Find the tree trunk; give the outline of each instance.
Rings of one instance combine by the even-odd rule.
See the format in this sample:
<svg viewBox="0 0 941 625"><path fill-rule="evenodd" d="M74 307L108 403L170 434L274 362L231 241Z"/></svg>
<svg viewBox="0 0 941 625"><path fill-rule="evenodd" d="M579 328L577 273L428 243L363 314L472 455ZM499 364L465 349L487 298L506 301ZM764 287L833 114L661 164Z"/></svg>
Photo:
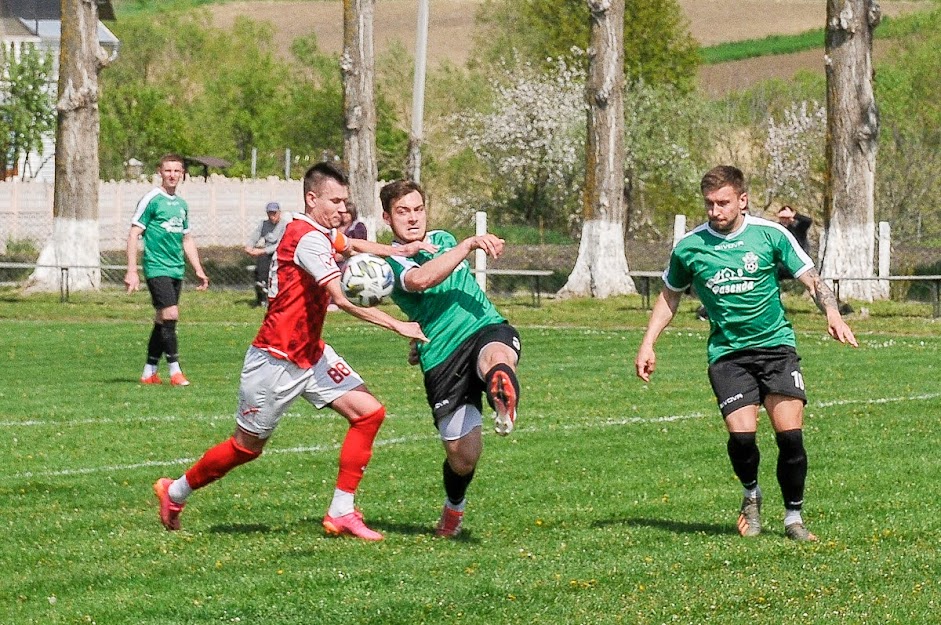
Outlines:
<svg viewBox="0 0 941 625"><path fill-rule="evenodd" d="M99 172L98 149L99 121L98 98L98 74L109 58L99 44L97 35L98 13L96 0L62 0L61 36L57 102L58 120L56 136L53 231L39 256L36 269L29 280L27 291L55 291L61 288L60 280L67 276L69 290L99 289L100 284L100 269L98 213ZM71 267L67 275L61 272L59 267Z"/></svg>
<svg viewBox="0 0 941 625"><path fill-rule="evenodd" d="M624 85L623 56L624 0L588 0L591 17L591 37L589 49L589 73L586 86L588 106L588 125L586 155L586 177L584 191L584 222L579 251L574 269L560 292L559 296L588 296L603 298L636 292L635 285L628 275L628 267L624 251L623 223L625 218L624 189L624 120L623 97Z"/></svg>
<svg viewBox="0 0 941 625"><path fill-rule="evenodd" d="M374 239L377 231L382 225L376 190L378 175L376 140L376 122L373 20L375 0L343 0L344 12L344 47L341 59L341 67L344 89L344 157L350 181L350 200L355 203L361 220L366 224L370 238Z"/></svg>
<svg viewBox="0 0 941 625"><path fill-rule="evenodd" d="M828 0L826 38L827 118L827 164L824 195L824 232L821 242L822 251L821 274L825 277L856 276L874 276L874 251L875 247L874 212L875 170L879 126L878 112L873 93L872 38L874 29L881 19L877 0ZM841 296L867 301L888 297L888 290L877 281L841 281Z"/></svg>

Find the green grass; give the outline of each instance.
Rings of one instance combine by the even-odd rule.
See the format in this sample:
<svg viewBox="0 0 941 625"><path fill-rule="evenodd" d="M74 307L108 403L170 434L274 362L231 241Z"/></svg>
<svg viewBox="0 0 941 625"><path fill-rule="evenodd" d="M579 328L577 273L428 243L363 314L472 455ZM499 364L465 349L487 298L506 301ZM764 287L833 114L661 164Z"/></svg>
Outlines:
<svg viewBox="0 0 941 625"><path fill-rule="evenodd" d="M632 362L647 314L636 296L606 301L550 301L535 309L526 298L499 302L524 337L523 398L518 431L506 439L485 435L485 453L470 491L464 539L444 542L431 534L442 501L441 458L416 369L405 367L406 341L338 313L330 315L326 339L359 370L390 411L358 499L369 521L388 536L380 545L324 538L319 524L332 492L343 422L297 401L262 457L194 495L184 514L182 532L168 533L160 527L150 485L160 475L179 475L204 449L230 435L241 359L261 317L243 294L186 292L179 331L183 364L194 385L184 389L138 386L151 312L145 295L76 294L64 305L55 296L26 298L0 291L0 422L5 433L0 449L1 529L0 624L383 623L937 623L940 560L935 503L940 498L937 406L941 335L923 307L873 306L868 319L850 319L862 342L856 351L826 338L823 319L803 298L788 299L810 394L805 428L811 467L805 519L822 540L817 545L795 545L782 537L773 437L763 421L760 432L767 532L753 541L740 539L733 528L741 493L725 455L725 434L705 377L705 325L695 320L689 299L658 346L658 371L649 386L634 378Z"/></svg>
<svg viewBox="0 0 941 625"><path fill-rule="evenodd" d="M237 1L239 0L114 0L113 4L118 18L126 17L140 14L144 15L170 11L181 11L190 10L213 4L223 4ZM313 2L339 1L337 0L307 0Z"/></svg>
<svg viewBox="0 0 941 625"><path fill-rule="evenodd" d="M708 65L773 55L788 54L816 49L823 49L825 42L825 30L821 28L792 35L775 35L762 38L724 43L700 48L701 63ZM894 39L917 33L924 28L924 15L917 13L897 18L884 17L874 33L876 39Z"/></svg>

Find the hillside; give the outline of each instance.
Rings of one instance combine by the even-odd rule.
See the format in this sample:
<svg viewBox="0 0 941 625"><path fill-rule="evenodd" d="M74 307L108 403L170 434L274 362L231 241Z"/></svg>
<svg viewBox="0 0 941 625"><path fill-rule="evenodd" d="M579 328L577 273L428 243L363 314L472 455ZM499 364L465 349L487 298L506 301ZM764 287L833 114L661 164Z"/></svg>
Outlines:
<svg viewBox="0 0 941 625"><path fill-rule="evenodd" d="M761 38L776 34L794 34L821 27L825 23L826 3L820 0L678 0L688 19L693 36L704 46L726 42ZM338 1L246 1L212 5L210 9L216 25L229 28L238 15L270 21L278 34L278 51L287 57L292 39L315 32L322 49L338 53L342 46L342 4ZM472 49L474 31L474 15L484 0L435 0L431 3L428 50L431 65L445 61L463 65ZM793 58L752 59L720 68L703 68L701 83L723 92L732 85L770 77L788 78L799 69L822 69L821 53L811 52L787 56ZM395 41L401 42L409 52L414 49L417 14L417 0L378 0L376 6L375 33L377 50L381 51ZM885 0L881 3L883 14L892 17L927 8L931 4L928 0L910 1Z"/></svg>

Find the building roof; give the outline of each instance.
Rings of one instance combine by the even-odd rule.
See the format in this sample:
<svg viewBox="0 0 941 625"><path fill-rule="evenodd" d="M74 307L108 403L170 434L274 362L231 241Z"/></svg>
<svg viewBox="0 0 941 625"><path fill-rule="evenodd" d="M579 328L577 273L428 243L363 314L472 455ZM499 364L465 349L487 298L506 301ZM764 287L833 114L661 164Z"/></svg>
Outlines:
<svg viewBox="0 0 941 625"><path fill-rule="evenodd" d="M61 20L61 0L0 0L0 17L15 17L30 20ZM102 20L115 20L116 18L111 0L98 0L98 17Z"/></svg>

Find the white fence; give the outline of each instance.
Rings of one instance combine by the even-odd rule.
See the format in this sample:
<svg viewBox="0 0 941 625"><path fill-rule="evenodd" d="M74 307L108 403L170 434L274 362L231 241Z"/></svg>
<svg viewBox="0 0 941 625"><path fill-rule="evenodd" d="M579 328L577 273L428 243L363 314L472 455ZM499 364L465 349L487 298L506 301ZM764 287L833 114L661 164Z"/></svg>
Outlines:
<svg viewBox="0 0 941 625"><path fill-rule="evenodd" d="M297 180L285 180L273 177L265 179L232 179L211 175L208 180L190 178L178 187L178 192L190 205L190 226L199 246L243 246L257 223L265 217L265 204L277 200L285 211L303 211L302 182ZM0 183L0 254L6 253L7 242L29 240L41 247L52 230L53 182L8 180ZM156 176L153 182L101 182L99 189L99 229L101 251L124 250L131 219L139 199L160 182Z"/></svg>

